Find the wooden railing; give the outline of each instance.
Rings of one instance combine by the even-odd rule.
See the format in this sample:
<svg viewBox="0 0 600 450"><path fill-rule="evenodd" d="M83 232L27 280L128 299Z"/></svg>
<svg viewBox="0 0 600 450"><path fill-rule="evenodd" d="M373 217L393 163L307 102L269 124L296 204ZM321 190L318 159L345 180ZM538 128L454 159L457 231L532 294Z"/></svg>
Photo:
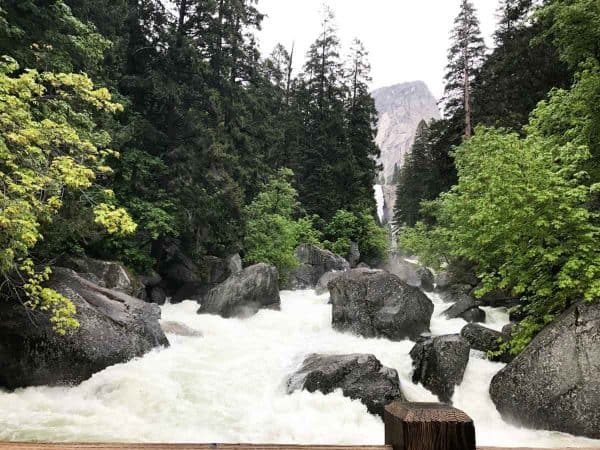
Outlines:
<svg viewBox="0 0 600 450"><path fill-rule="evenodd" d="M447 405L431 403L404 403L396 402L386 406L384 415L385 431L385 445L366 446L288 445L240 444L141 444L119 443L27 443L0 442L0 450L476 450L474 423L468 415L457 409ZM500 450L489 448L479 448L479 450Z"/></svg>

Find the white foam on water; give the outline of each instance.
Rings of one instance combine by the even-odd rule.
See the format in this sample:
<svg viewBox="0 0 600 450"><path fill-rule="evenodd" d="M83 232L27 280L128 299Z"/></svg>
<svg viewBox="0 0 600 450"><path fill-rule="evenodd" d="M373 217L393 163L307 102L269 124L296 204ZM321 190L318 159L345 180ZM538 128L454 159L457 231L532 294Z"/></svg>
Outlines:
<svg viewBox="0 0 600 450"><path fill-rule="evenodd" d="M195 338L170 335L171 348L157 350L125 364L110 367L75 387L34 387L0 394L0 440L78 441L279 443L284 444L383 444L384 431L381 419L368 413L364 404L344 397L340 391L327 395L303 392L286 395L285 378L298 367L306 355L312 353L374 353L384 365L398 369L404 395L411 401L438 401L435 397L421 386L411 383L412 363L408 354L413 345L411 341L393 342L382 339L366 339L334 331L331 326L331 306L327 305L328 295L317 296L311 291L282 292L282 311L263 310L253 317L243 320L196 314L197 304L190 302L163 306L163 319L182 322L205 333L203 338ZM472 352L463 383L455 390L454 403L475 419L478 445L515 446L600 446L599 442L558 433L520 429L503 422L490 399L488 389L491 378L503 365L485 360L480 352ZM459 332L465 322L459 319L447 320L440 314L447 306L434 294L429 294L436 306L431 326L434 335ZM509 320L504 310L489 311L486 326L499 329Z"/></svg>

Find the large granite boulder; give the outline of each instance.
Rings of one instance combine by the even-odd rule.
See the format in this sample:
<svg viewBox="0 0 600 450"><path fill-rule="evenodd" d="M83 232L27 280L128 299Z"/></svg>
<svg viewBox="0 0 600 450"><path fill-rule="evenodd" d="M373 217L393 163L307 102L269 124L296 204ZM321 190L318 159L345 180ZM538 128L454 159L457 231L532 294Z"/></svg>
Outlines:
<svg viewBox="0 0 600 450"><path fill-rule="evenodd" d="M278 308L280 304L278 276L278 270L274 267L262 263L251 266L236 274L231 275L226 281L213 288L205 295L198 313L216 314L226 318L233 317L247 317L252 315L262 308Z"/></svg>
<svg viewBox="0 0 600 450"><path fill-rule="evenodd" d="M102 287L119 291L137 297L143 296L144 286L141 281L128 270L120 263L112 261L105 261L94 259L86 256L68 257L63 262L65 267L73 270L82 276Z"/></svg>
<svg viewBox="0 0 600 450"><path fill-rule="evenodd" d="M158 346L165 346L169 344L159 324L160 310L158 306L141 301L122 292L101 287L67 268L54 268L52 276L47 286L71 300L77 309L76 318L80 325L77 329L68 331L64 337L53 331L49 313L27 309L15 300L0 300L0 386L9 389L40 385L54 385L78 383L109 366L125 362L133 358L144 354Z"/></svg>
<svg viewBox="0 0 600 450"><path fill-rule="evenodd" d="M288 276L286 288L291 289L307 289L314 288L322 276L329 271L342 271L350 269L350 264L343 258L329 251L321 249L311 244L302 244L297 249L295 254L301 264L298 268L292 271Z"/></svg>
<svg viewBox="0 0 600 450"><path fill-rule="evenodd" d="M401 390L397 371L383 366L375 356L369 354L327 355L314 354L307 357L298 371L288 378L287 384L288 394L303 388L311 392L319 391L327 395L337 389L342 389L343 395L353 399L358 399L367 406L369 412L383 417L384 408L387 404L397 400L404 400Z"/></svg>
<svg viewBox="0 0 600 450"><path fill-rule="evenodd" d="M495 330L490 329L475 323L468 323L461 331L461 336L468 342L472 349L478 350L486 353L486 355L490 360L508 363L514 358L509 354L502 354L498 356L489 356L488 352L498 352L502 343L508 341L510 337L503 333Z"/></svg>
<svg viewBox="0 0 600 450"><path fill-rule="evenodd" d="M520 355L493 377L490 387L490 394L498 410L504 419L531 428L554 430L599 439L600 432L600 303L588 303L582 302L574 305L539 333Z"/></svg>
<svg viewBox="0 0 600 450"><path fill-rule="evenodd" d="M447 335L424 339L415 345L410 351L410 355L413 360L414 371L412 379L414 383L419 383L436 395L443 403L450 403L454 392L455 386L461 383L468 363L470 350L469 343L459 335Z"/></svg>
<svg viewBox="0 0 600 450"><path fill-rule="evenodd" d="M387 272L364 269L352 269L328 283L333 307L332 319L334 328L343 331L350 331L365 337L385 337L393 340L414 339L429 330L430 321L434 308L432 303L418 288L410 286L394 275Z"/></svg>
<svg viewBox="0 0 600 450"><path fill-rule="evenodd" d="M480 307L482 303L469 296L463 296L462 298L443 312L445 316L451 319L460 318L470 323L479 322L485 322L486 318L486 313Z"/></svg>

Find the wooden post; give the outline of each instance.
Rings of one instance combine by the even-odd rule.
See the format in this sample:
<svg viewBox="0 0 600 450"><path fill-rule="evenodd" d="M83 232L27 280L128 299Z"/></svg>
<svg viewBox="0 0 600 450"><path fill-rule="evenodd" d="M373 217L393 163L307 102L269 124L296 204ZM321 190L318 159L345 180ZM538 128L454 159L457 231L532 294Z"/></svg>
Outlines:
<svg viewBox="0 0 600 450"><path fill-rule="evenodd" d="M385 444L393 446L393 450L476 450L475 431L472 419L465 413L448 405L432 403L407 403L395 402L386 406L384 414L385 432Z"/></svg>

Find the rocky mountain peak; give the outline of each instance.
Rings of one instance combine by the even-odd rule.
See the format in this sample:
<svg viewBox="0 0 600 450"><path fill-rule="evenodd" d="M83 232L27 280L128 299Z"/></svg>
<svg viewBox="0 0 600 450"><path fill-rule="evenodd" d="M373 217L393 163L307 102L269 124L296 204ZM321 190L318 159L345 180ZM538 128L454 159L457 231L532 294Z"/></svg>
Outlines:
<svg viewBox="0 0 600 450"><path fill-rule="evenodd" d="M383 166L381 177L384 193L383 220L388 221L391 217L395 201L394 173L403 165L407 153L411 150L419 123L423 120L441 119L440 112L435 98L427 86L423 81L414 81L394 85L374 90L372 94L377 108L379 120L376 141L382 151L379 161Z"/></svg>

